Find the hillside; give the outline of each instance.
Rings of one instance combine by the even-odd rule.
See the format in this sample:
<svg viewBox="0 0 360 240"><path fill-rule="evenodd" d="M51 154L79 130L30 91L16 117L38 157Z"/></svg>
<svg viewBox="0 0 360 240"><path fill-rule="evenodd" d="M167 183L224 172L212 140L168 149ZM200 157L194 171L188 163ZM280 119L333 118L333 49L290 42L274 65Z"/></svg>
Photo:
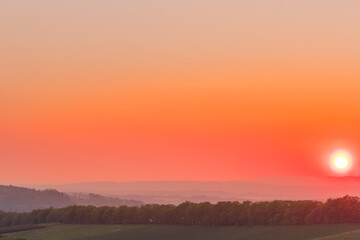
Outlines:
<svg viewBox="0 0 360 240"><path fill-rule="evenodd" d="M74 204L66 194L59 192L55 190L38 190L20 187L12 186L6 186L0 185L0 209L4 211L12 211L16 212L29 211L35 209L47 208L52 207L63 207Z"/></svg>
<svg viewBox="0 0 360 240"><path fill-rule="evenodd" d="M30 211L36 209L40 209L52 207L57 208L65 207L71 205L83 205L106 206L121 206L119 205L137 206L142 204L142 202L134 200L129 200L103 196L94 194L78 194L68 195L64 193L54 190L37 190L28 188L12 186L8 186L0 185L0 210L7 211L19 212Z"/></svg>

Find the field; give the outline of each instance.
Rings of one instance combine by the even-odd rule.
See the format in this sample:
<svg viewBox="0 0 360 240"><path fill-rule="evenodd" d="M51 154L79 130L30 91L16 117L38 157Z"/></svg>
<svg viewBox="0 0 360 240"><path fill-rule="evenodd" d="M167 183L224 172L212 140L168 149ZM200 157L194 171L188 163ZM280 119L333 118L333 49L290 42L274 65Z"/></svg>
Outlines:
<svg viewBox="0 0 360 240"><path fill-rule="evenodd" d="M13 233L5 234L10 239L22 238L28 240L101 240L239 240L243 239L250 240L356 240L360 239L360 225L323 225L301 226L265 226L243 227L204 227L182 226L146 225L76 225L52 224L45 228Z"/></svg>

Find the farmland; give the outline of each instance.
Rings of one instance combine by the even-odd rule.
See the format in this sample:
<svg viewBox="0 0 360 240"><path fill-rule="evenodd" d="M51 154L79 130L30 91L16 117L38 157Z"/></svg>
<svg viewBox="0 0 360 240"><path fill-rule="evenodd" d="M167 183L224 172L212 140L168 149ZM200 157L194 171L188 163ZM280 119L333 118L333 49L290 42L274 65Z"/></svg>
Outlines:
<svg viewBox="0 0 360 240"><path fill-rule="evenodd" d="M292 226L247 226L215 227L193 226L152 225L80 225L58 224L49 224L45 228L19 232L10 233L3 235L10 239L43 240L53 239L51 240L136 240L169 240L221 240L225 239L230 240L238 240L242 239L251 240L351 240L360 239L360 224L354 224L318 225Z"/></svg>

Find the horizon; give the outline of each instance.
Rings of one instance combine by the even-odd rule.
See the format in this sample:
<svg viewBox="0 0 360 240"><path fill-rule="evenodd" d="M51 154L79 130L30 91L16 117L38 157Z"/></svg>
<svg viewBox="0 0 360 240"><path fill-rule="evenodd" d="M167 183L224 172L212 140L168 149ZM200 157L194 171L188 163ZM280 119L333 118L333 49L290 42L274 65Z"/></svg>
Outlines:
<svg viewBox="0 0 360 240"><path fill-rule="evenodd" d="M275 185L289 185L303 183L302 181L311 179L312 180L317 179L329 180L360 179L360 176L343 176L329 175L327 176L274 176L270 177L248 178L244 179L224 180L147 180L125 181L114 181L110 180L90 181L85 181L63 182L50 182L42 183L30 182L24 183L18 182L6 182L0 183L0 185L9 185L25 187L40 186L52 186L71 185L76 184L109 183L117 183L121 184L134 183L189 183L193 182L198 183L212 183L210 182L219 183L229 183L233 182L250 183L264 184ZM278 182L284 180L295 180L295 182L290 182L286 183ZM310 184L303 182L304 186ZM276 182L270 182L274 180Z"/></svg>

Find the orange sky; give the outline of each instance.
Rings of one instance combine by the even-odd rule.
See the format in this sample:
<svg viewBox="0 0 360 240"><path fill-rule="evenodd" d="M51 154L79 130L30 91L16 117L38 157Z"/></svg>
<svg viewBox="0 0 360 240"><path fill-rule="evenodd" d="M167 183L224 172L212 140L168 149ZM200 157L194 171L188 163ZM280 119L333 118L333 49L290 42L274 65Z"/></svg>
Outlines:
<svg viewBox="0 0 360 240"><path fill-rule="evenodd" d="M352 153L355 163L349 175L360 175L356 161L360 139L360 5L359 1L309 0L300 1L260 0L236 1L194 0L190 1L142 0L109 1L105 0L55 1L40 0L28 1L6 0L0 2L0 183L42 183L107 180L116 181L151 180L231 180L272 176L324 176L333 174L328 165L328 158L337 148L346 149Z"/></svg>

